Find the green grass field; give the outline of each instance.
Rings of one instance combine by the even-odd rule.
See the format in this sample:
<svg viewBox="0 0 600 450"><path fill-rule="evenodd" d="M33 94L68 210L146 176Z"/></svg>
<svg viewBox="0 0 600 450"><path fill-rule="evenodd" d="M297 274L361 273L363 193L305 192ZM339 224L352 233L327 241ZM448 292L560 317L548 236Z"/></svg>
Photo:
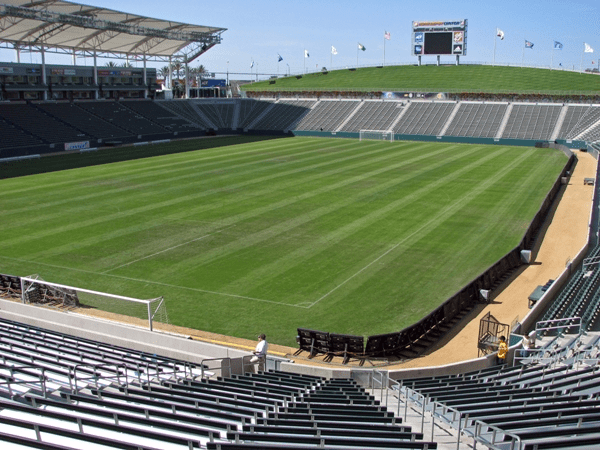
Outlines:
<svg viewBox="0 0 600 450"><path fill-rule="evenodd" d="M266 81L244 85L242 90L253 91L276 91L313 90L330 91L334 90L357 91L386 91L439 92L500 93L593 94L598 95L600 91L600 76L595 74L570 72L559 70L529 68L467 65L448 66L388 66L380 68L362 68L355 70L339 70L331 71L327 74L318 73L308 74L301 78L291 77L277 79L273 85Z"/></svg>
<svg viewBox="0 0 600 450"><path fill-rule="evenodd" d="M418 321L516 245L566 161L565 155L552 149L431 143L362 141L295 137L267 140L211 148L200 140L171 144L204 149L1 180L0 272L23 276L37 273L49 281L138 298L166 297L171 323L248 339L264 331L272 342L294 346L297 326L365 336L395 331Z"/></svg>

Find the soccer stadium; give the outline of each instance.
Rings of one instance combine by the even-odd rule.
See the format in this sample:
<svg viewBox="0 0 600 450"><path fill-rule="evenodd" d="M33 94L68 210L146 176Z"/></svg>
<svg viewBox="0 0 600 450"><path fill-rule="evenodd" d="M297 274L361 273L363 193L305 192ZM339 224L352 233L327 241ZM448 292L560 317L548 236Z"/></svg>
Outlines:
<svg viewBox="0 0 600 450"><path fill-rule="evenodd" d="M410 45L416 64L342 68L234 82L191 70L191 63L219 46L226 28L181 23L60 0L0 0L0 44L15 51L18 62L0 62L0 366L0 439L3 449L465 449L523 450L600 448L600 271L598 173L600 146L600 77L597 72L465 63L468 21L413 22ZM54 64L55 53L73 56L73 65ZM20 61L26 51L40 56L41 63ZM77 64L76 56L87 58L93 65ZM442 65L440 55L453 58Z"/></svg>

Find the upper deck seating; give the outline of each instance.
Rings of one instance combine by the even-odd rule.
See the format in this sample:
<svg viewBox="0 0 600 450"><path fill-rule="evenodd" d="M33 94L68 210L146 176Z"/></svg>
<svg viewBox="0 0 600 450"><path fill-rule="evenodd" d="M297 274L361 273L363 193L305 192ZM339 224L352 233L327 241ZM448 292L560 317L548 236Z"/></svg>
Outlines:
<svg viewBox="0 0 600 450"><path fill-rule="evenodd" d="M514 139L549 140L558 120L562 106L558 105L534 104L523 104L515 103L501 138Z"/></svg>
<svg viewBox="0 0 600 450"><path fill-rule="evenodd" d="M409 104L408 109L401 119L394 127L394 132L398 134L417 135L439 135L453 110L456 104L453 102L426 102L414 101Z"/></svg>
<svg viewBox="0 0 600 450"><path fill-rule="evenodd" d="M461 103L457 113L444 134L448 136L459 136L486 137L490 138L495 137L498 131L509 104L470 103Z"/></svg>
<svg viewBox="0 0 600 450"><path fill-rule="evenodd" d="M358 132L362 129L367 130L388 130L405 106L401 102L393 101L364 101L363 104L350 120L344 125L340 131L349 132Z"/></svg>
<svg viewBox="0 0 600 450"><path fill-rule="evenodd" d="M359 101L353 101L345 100L341 101L335 100L321 100L311 109L309 113L304 116L294 128L297 130L310 130L335 131L354 109L359 105Z"/></svg>
<svg viewBox="0 0 600 450"><path fill-rule="evenodd" d="M250 126L254 129L261 130L287 130L294 129L296 125L303 117L309 113L310 109L317 102L314 100L280 100L271 107L268 112L255 123Z"/></svg>

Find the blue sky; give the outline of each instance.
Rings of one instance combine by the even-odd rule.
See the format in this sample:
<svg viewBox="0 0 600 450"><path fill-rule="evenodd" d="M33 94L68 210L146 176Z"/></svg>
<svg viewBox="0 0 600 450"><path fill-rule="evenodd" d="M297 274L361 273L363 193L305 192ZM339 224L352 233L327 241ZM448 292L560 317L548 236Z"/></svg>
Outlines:
<svg viewBox="0 0 600 450"><path fill-rule="evenodd" d="M222 37L222 43L193 62L192 66L203 65L210 71L224 74L229 71L231 79L249 79L251 60L256 63L252 73L270 74L299 73L308 70L351 67L357 64L357 46L359 42L367 48L359 54L358 65L377 65L383 63L384 31L391 32L391 40L385 42L385 65L397 63L416 63L417 58L410 55L411 24L413 20L453 20L468 19L467 54L460 62L492 62L494 50L495 31L497 27L504 31L506 39L496 41L496 62L506 64L551 65L553 40L561 41L564 50L554 52L554 65L579 69L582 58L583 42L587 42L595 51L584 55L583 66L588 68L600 55L600 2L596 0L471 1L451 2L439 0L416 2L385 0L364 1L316 0L293 1L273 0L232 0L221 2L180 0L161 1L155 0L87 0L82 3L153 17L195 24L227 28ZM14 51L0 50L0 61L16 61ZM53 56L47 62L71 63L70 58ZM525 38L534 43L534 48L523 51ZM21 62L36 62L35 56L24 55ZM435 56L423 57L423 63L435 62ZM331 45L338 50L331 61ZM304 48L309 51L310 57L304 59ZM453 57L443 57L442 61L453 61ZM277 64L278 54L282 55L283 61ZM91 60L77 62L91 65Z"/></svg>

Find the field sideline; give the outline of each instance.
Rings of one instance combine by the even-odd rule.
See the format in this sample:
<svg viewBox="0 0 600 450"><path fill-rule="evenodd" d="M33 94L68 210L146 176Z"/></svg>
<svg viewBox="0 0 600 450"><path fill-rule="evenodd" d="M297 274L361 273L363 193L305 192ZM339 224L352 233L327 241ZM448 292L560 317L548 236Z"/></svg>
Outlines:
<svg viewBox="0 0 600 450"><path fill-rule="evenodd" d="M515 147L403 142L382 142L297 137L234 145L1 180L0 272L23 276L35 273L50 281L134 297L165 296L172 324L244 338L252 338L264 331L272 342L293 346L297 326L341 333L367 335L396 331L419 320L517 244L567 159L557 150Z"/></svg>

